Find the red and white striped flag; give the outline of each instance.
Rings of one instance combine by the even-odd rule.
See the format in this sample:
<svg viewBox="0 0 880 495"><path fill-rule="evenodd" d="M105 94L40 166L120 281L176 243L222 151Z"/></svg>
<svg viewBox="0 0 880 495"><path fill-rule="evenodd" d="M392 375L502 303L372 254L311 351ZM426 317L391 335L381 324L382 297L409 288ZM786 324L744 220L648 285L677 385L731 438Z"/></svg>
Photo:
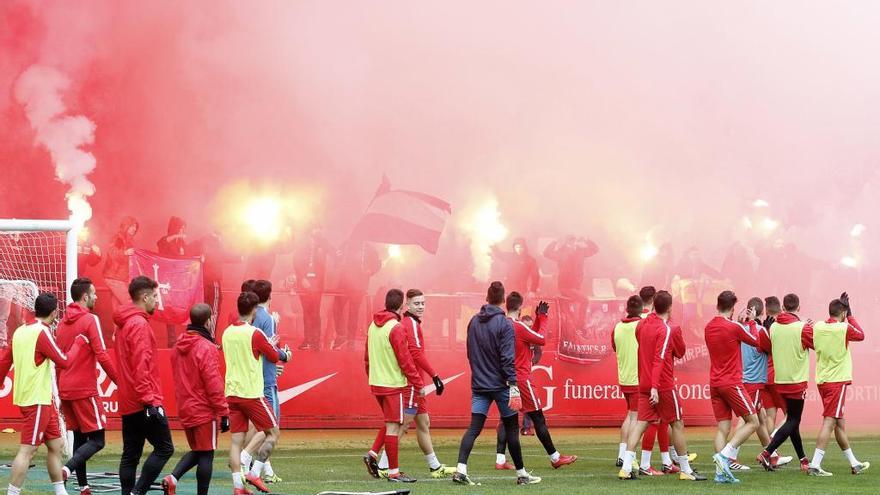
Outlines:
<svg viewBox="0 0 880 495"><path fill-rule="evenodd" d="M368 241L405 245L418 245L434 255L437 250L440 236L451 213L451 207L449 203L434 196L419 192L402 190L392 190L388 178L383 175L382 181L365 213L353 230L352 237Z"/></svg>

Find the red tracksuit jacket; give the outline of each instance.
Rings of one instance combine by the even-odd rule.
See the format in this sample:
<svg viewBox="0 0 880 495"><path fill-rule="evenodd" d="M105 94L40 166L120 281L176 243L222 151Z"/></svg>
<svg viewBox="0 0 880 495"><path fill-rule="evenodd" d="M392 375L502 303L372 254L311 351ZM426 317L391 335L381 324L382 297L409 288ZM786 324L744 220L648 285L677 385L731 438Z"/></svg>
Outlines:
<svg viewBox="0 0 880 495"><path fill-rule="evenodd" d="M432 378L437 375L434 369L430 364L424 351L425 344L420 320L413 314L406 312L401 319L400 324L402 327L407 340L407 346L412 356L413 361L420 373L423 379L425 373L429 378L422 383L430 383Z"/></svg>
<svg viewBox="0 0 880 495"><path fill-rule="evenodd" d="M114 315L114 321L119 328L116 334L115 352L117 356L119 397L119 414L124 415L138 413L148 406L160 406L163 400L158 369L158 351L155 337L148 321L149 315L143 310L132 304L128 304L117 309Z"/></svg>
<svg viewBox="0 0 880 495"><path fill-rule="evenodd" d="M175 394L180 421L184 428L191 428L229 415L228 407L225 395L224 380L219 367L219 351L217 345L196 331L188 331L177 340L171 360L175 386Z"/></svg>
<svg viewBox="0 0 880 495"><path fill-rule="evenodd" d="M710 359L710 387L722 387L742 384L743 376L742 358L740 343L745 343L754 347L759 347L756 322L751 320L746 327L725 317L716 316L707 323L704 331L704 335Z"/></svg>
<svg viewBox="0 0 880 495"><path fill-rule="evenodd" d="M527 325L518 320L511 319L514 328L515 336L515 368L517 376L517 382L521 387L525 387L526 383L530 379L532 367L533 357L532 345L544 346L546 342L545 337L541 332L547 319L547 315L536 315L533 329L527 326Z"/></svg>
<svg viewBox="0 0 880 495"><path fill-rule="evenodd" d="M43 324L43 332L38 336L34 353L34 362L38 367L47 359L51 360L55 365L57 369L67 369L87 345L87 340L84 336L76 339L70 350L69 354L65 355L57 345L55 341L51 336L49 328ZM10 370L13 364L12 339L10 338L10 345L0 351L0 384L4 381ZM32 320L25 323L29 325L36 322Z"/></svg>
<svg viewBox="0 0 880 495"><path fill-rule="evenodd" d="M389 341L401 370L406 377L410 386L418 393L424 386L419 371L407 346L407 338L402 325L398 324L391 331L389 335ZM383 310L374 314L373 321L377 326L381 326L393 319L401 320L399 316L394 312ZM371 393L375 395L390 395L404 391L408 388L394 388L375 386L371 386ZM369 375L369 337L365 343L365 352L364 357L366 374Z"/></svg>
<svg viewBox="0 0 880 495"><path fill-rule="evenodd" d="M98 372L96 362L100 364L108 376L114 383L119 383L115 365L107 351L106 345L98 317L76 303L71 303L67 306L64 318L58 325L56 331L56 337L58 345L63 352L68 353L79 335L84 335L89 341L88 349L83 349L67 368L58 371L58 387L60 400L74 400L85 399L99 396L97 381Z"/></svg>
<svg viewBox="0 0 880 495"><path fill-rule="evenodd" d="M653 387L660 391L672 390L674 386L674 363L673 358L683 358L686 348L680 327L671 325L660 318L656 313L652 313L638 324L635 334L639 344L639 391L649 393Z"/></svg>

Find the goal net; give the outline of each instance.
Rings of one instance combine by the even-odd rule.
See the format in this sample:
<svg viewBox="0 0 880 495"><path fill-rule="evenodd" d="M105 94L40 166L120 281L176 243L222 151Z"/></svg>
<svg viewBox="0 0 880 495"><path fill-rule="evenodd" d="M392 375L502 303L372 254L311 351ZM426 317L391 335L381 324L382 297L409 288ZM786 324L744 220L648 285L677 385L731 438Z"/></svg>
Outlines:
<svg viewBox="0 0 880 495"><path fill-rule="evenodd" d="M41 292L51 292L59 299L59 316L63 313L69 285L76 277L76 230L69 221L33 220L0 220L0 301L0 310L11 304L33 312L35 298Z"/></svg>

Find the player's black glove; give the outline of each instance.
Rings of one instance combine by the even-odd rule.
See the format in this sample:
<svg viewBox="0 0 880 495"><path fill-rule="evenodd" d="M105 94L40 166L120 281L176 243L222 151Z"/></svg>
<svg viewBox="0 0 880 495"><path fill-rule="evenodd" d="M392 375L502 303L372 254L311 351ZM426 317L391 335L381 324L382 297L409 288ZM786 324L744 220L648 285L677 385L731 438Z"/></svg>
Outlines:
<svg viewBox="0 0 880 495"><path fill-rule="evenodd" d="M228 416L225 416L221 418L220 424L220 428L222 433L228 432L230 428L230 421Z"/></svg>
<svg viewBox="0 0 880 495"><path fill-rule="evenodd" d="M544 301L540 301L536 308L536 314L539 315L547 315L549 311L549 303L548 303Z"/></svg>
<svg viewBox="0 0 880 495"><path fill-rule="evenodd" d="M847 313L847 317L853 316L852 315L852 310L851 310L849 298L847 292L843 292L845 293L842 293L839 299L844 305L846 307Z"/></svg>
<svg viewBox="0 0 880 495"><path fill-rule="evenodd" d="M442 395L443 391L444 391L445 387L440 377L435 375L432 379L436 389L436 393L438 396Z"/></svg>
<svg viewBox="0 0 880 495"><path fill-rule="evenodd" d="M168 422L167 417L163 408L161 405L157 406L151 406L153 405L144 407L146 417L148 422L153 421L159 424L167 426Z"/></svg>

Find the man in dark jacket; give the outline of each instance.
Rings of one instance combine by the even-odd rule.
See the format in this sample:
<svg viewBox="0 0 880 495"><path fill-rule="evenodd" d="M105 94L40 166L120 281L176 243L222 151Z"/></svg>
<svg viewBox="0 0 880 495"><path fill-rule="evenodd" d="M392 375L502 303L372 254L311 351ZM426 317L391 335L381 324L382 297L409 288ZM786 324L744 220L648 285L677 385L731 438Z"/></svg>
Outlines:
<svg viewBox="0 0 880 495"><path fill-rule="evenodd" d="M172 358L172 365L179 416L191 450L181 458L171 474L162 479L166 495L174 495L179 481L186 472L196 466L197 495L207 495L211 479L214 455L218 442L218 430L226 433L229 429L229 412L224 390L224 381L219 368L219 352L214 340L211 306L199 302L190 309L190 322L184 335L177 341Z"/></svg>
<svg viewBox="0 0 880 495"><path fill-rule="evenodd" d="M528 247L524 238L516 238L513 243L513 252L505 252L493 247L492 254L493 258L505 264L506 266L506 276L505 280L506 288L527 293L532 295L537 292L540 281L540 275L538 265L536 259L529 252Z"/></svg>
<svg viewBox="0 0 880 495"><path fill-rule="evenodd" d="M144 495L158 476L174 450L167 418L164 411L159 378L157 344L148 320L157 307L157 282L144 276L137 276L130 282L128 291L132 304L117 309L113 319L118 328L115 346L119 393L119 411L122 421L123 448L120 460L119 475L122 495ZM142 466L140 478L135 482L136 474L146 440L155 448Z"/></svg>
<svg viewBox="0 0 880 495"><path fill-rule="evenodd" d="M184 220L179 217L173 216L169 219L166 235L161 238L157 241L157 248L160 255L167 256L184 256L188 254L188 246L186 242L186 224Z"/></svg>
<svg viewBox="0 0 880 495"><path fill-rule="evenodd" d="M575 322L577 330L582 330L588 301L588 297L584 294L582 287L584 280L584 260L598 253L599 249L595 243L582 237L577 238L569 234L562 242L554 241L546 247L543 254L547 258L556 262L558 268L557 281L561 297L571 300L576 308Z"/></svg>
<svg viewBox="0 0 880 495"><path fill-rule="evenodd" d="M321 340L321 301L323 297L327 257L333 251L331 246L324 236L320 228L313 228L307 239L294 250L293 260L297 283L297 292L300 298L303 314L303 328L304 338L302 343L299 347L300 350L316 350L320 348Z"/></svg>
<svg viewBox="0 0 880 495"><path fill-rule="evenodd" d="M525 470L519 441L518 410L522 408L515 367L515 334L512 324L501 307L505 298L504 285L497 281L491 284L487 292L487 303L470 321L467 332L467 354L471 371L472 404L471 423L462 440L459 452L457 471L453 476L453 482L468 485L474 485L467 473L467 461L476 439L482 430L491 404L495 402L505 427L508 447L516 468L518 485L539 483L541 478L532 476Z"/></svg>

